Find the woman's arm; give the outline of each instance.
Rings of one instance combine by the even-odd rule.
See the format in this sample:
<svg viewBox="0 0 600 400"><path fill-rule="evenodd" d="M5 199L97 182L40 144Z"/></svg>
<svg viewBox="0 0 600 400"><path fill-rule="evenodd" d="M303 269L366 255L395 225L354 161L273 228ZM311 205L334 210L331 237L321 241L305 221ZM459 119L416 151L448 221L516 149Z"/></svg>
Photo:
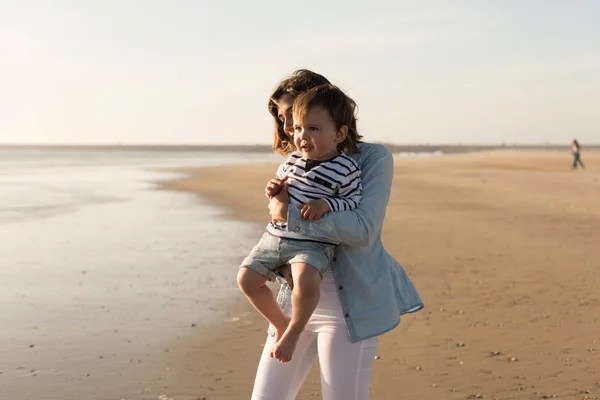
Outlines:
<svg viewBox="0 0 600 400"><path fill-rule="evenodd" d="M389 200L393 175L393 157L390 151L382 145L369 145L370 149L364 149L359 162L361 169L362 183L363 187L362 198L357 208L351 211L331 212L319 220L312 221L304 220L300 217L299 209L295 206L289 207L288 212L288 230L310 236L319 237L355 247L367 246L377 238L382 227L387 204Z"/></svg>

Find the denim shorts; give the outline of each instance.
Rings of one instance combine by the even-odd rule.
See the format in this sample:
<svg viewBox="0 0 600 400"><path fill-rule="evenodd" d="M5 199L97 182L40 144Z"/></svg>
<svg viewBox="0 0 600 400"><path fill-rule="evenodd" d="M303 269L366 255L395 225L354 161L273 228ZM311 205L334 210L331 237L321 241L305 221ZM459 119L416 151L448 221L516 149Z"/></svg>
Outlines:
<svg viewBox="0 0 600 400"><path fill-rule="evenodd" d="M331 264L334 252L335 246L321 243L278 237L272 235L268 233L264 233L258 244L254 247L250 253L243 261L241 266L249 268L265 276L272 277L274 272L278 271L280 267L286 264L299 263L306 263L316 268L322 276L328 270Z"/></svg>

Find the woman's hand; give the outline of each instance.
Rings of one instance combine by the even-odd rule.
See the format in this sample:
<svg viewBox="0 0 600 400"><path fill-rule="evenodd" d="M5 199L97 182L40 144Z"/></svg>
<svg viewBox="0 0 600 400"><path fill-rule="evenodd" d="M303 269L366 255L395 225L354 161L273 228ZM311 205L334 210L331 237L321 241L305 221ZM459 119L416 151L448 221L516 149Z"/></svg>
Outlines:
<svg viewBox="0 0 600 400"><path fill-rule="evenodd" d="M265 194L267 198L271 199L271 198L279 193L283 187L288 178L288 176L284 176L283 178L279 179L275 178L270 180L267 185L265 189Z"/></svg>
<svg viewBox="0 0 600 400"><path fill-rule="evenodd" d="M271 218L272 223L281 222L285 222L287 221L289 201L289 196L287 190L287 185L283 184L278 194L270 197L269 206L269 211Z"/></svg>

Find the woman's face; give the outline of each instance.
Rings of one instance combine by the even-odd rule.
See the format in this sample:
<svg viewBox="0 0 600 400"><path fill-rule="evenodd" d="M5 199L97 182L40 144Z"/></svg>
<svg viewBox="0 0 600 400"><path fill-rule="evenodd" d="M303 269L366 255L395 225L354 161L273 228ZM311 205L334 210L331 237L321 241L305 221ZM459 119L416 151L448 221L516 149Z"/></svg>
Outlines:
<svg viewBox="0 0 600 400"><path fill-rule="evenodd" d="M282 123L284 132L291 136L293 133L293 122L292 109L294 98L291 94L287 93L279 98L275 103L277 106L277 117Z"/></svg>

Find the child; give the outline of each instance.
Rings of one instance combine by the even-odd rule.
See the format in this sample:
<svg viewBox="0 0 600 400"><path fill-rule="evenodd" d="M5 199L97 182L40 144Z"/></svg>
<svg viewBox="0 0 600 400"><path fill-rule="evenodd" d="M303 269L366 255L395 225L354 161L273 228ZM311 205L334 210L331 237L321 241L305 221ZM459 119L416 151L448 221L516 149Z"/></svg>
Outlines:
<svg viewBox="0 0 600 400"><path fill-rule="evenodd" d="M358 152L356 145L360 138L355 128L355 103L337 87L328 84L316 87L298 96L293 104L293 138L296 149L278 169L277 180L272 180L266 190L268 195L274 196L281 190L288 190L291 207L300 207L302 219L320 219L325 213L353 209L359 204L362 188L358 164L343 152ZM267 231L242 264L238 276L238 284L251 303L275 327L277 342L272 350L273 356L280 362L290 362L299 337L316 307L319 299L319 286L322 275L331 263L336 243L288 231L286 222L272 221L267 227ZM284 264L290 264L293 282L291 319L285 316L277 304L271 291L266 285L267 280Z"/></svg>

